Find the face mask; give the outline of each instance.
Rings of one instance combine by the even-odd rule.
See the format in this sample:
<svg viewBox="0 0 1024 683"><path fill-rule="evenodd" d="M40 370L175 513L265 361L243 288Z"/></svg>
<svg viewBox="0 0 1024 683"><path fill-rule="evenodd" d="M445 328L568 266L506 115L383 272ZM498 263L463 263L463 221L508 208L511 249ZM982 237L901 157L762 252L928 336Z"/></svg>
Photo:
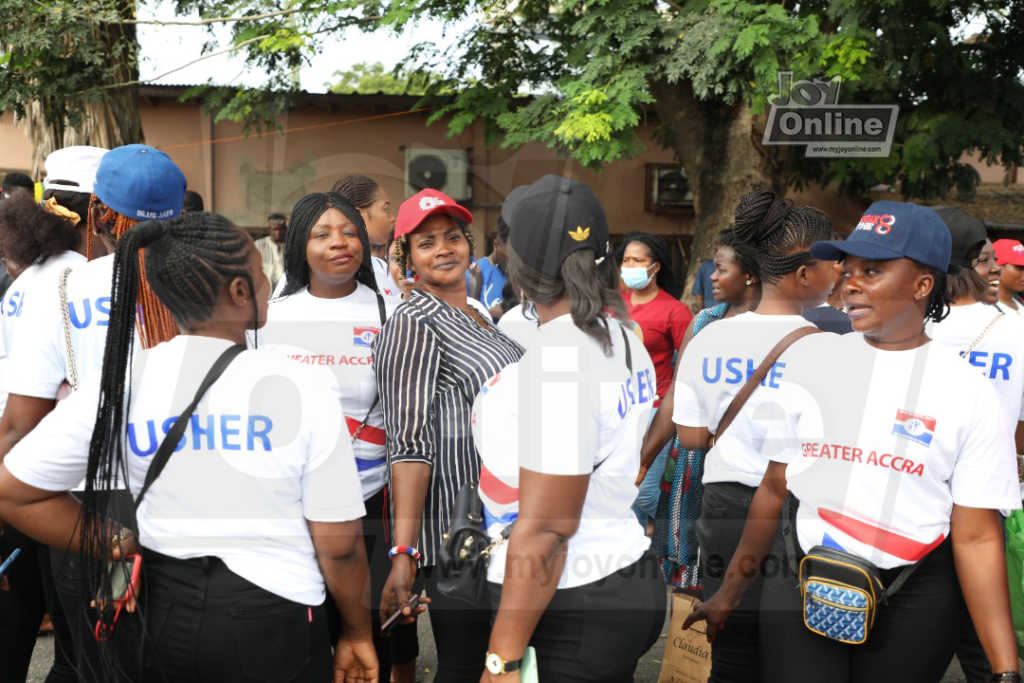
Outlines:
<svg viewBox="0 0 1024 683"><path fill-rule="evenodd" d="M621 279L626 286L632 289L643 289L652 281L653 277L648 274L649 268L641 267L625 267L621 269Z"/></svg>

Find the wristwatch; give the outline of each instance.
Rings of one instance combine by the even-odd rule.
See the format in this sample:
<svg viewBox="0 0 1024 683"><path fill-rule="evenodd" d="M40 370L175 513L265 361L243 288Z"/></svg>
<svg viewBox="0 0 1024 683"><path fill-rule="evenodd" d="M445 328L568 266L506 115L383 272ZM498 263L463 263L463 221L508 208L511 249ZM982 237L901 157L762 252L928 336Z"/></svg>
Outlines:
<svg viewBox="0 0 1024 683"><path fill-rule="evenodd" d="M1021 683L1022 679L1018 671L1009 671L1007 672L995 673L990 679L990 683Z"/></svg>
<svg viewBox="0 0 1024 683"><path fill-rule="evenodd" d="M500 655L494 653L488 652L486 656L485 664L488 672L494 675L500 675L513 672L519 670L521 667L522 660L508 661L502 659Z"/></svg>

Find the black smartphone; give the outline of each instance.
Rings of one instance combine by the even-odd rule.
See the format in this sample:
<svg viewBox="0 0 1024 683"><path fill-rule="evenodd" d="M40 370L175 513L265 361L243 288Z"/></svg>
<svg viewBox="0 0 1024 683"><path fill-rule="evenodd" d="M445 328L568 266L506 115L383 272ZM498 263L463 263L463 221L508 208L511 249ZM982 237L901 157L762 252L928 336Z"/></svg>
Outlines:
<svg viewBox="0 0 1024 683"><path fill-rule="evenodd" d="M403 611L404 608L400 608L385 621L381 627L381 635L389 635L394 628L399 624L404 616ZM408 604L414 616L420 601L420 595L417 594L412 596Z"/></svg>

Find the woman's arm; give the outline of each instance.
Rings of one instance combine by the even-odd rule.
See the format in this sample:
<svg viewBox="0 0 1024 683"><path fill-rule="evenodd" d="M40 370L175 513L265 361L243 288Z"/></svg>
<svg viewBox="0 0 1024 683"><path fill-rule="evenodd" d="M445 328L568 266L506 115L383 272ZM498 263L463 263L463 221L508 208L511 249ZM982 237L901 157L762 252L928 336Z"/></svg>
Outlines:
<svg viewBox="0 0 1024 683"><path fill-rule="evenodd" d="M500 607L491 632L489 651L508 661L521 660L536 626L555 593L564 567L568 541L577 531L591 475L551 475L520 469L520 500L519 515L509 541ZM485 673L485 681L491 674Z"/></svg>
<svg viewBox="0 0 1024 683"><path fill-rule="evenodd" d="M80 523L82 515L82 507L79 501L69 493L43 490L24 483L13 476L5 466L0 465L0 517L25 534L39 542L52 547L65 548L74 553L78 553L80 549Z"/></svg>
<svg viewBox="0 0 1024 683"><path fill-rule="evenodd" d="M435 397L442 350L438 339L425 322L412 315L399 315L392 316L381 332L374 353L374 369L384 417L395 524L394 544L417 547L425 502L432 474L436 437L431 409ZM380 610L382 622L399 609L404 609L411 620L412 610L407 608L417 570L414 558L400 553L393 559L392 568L380 599Z"/></svg>
<svg viewBox="0 0 1024 683"><path fill-rule="evenodd" d="M361 519L347 522L308 522L310 532L318 564L329 594L338 608L343 624L342 635L337 644L334 657L335 681L356 680L377 681L378 662L373 644L369 606L370 600L369 572L363 537Z"/></svg>
<svg viewBox="0 0 1024 683"><path fill-rule="evenodd" d="M644 438L641 450L641 461L639 475L636 482L637 486L641 484L649 468L657 456L665 446L676 434L676 428L672 420L672 415L674 407L674 389L683 353L686 347L693 336L693 327L694 323L692 319L686 330L678 350L676 362L673 372L672 388L665 397L662 397L658 408Z"/></svg>
<svg viewBox="0 0 1024 683"><path fill-rule="evenodd" d="M707 636L710 643L739 603L742 595L758 573L768 555L779 524L782 507L788 493L785 475L786 465L778 462L770 462L761 484L755 493L739 545L728 566L724 583L720 590L694 610L685 620L683 629L702 619L707 621Z"/></svg>
<svg viewBox="0 0 1024 683"><path fill-rule="evenodd" d="M1000 518L995 510L965 507L953 504L951 518L951 540L955 567L963 595L980 640L994 673L1018 670L1018 651L1011 617L1004 545Z"/></svg>

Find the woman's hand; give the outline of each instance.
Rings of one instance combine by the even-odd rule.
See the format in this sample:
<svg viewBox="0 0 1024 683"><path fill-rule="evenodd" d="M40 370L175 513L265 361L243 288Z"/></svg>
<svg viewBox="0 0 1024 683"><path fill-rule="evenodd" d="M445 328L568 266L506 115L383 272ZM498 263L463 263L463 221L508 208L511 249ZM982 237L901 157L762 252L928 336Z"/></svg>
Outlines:
<svg viewBox="0 0 1024 683"><path fill-rule="evenodd" d="M407 617L400 623L405 624L413 623L415 619L413 611L409 606L416 574L416 564L413 558L403 553L395 555L392 561L392 568L381 595L380 614L381 623L385 622L389 617L401 608ZM416 615L426 609L416 609Z"/></svg>
<svg viewBox="0 0 1024 683"><path fill-rule="evenodd" d="M698 621L706 621L706 633L709 643L713 642L718 632L724 629L727 619L738 604L738 600L730 599L720 590L707 601L695 606L693 610L685 619L682 628L685 630Z"/></svg>
<svg viewBox="0 0 1024 683"><path fill-rule="evenodd" d="M347 640L343 635L336 644L334 655L334 683L377 683L379 679L379 665L372 640Z"/></svg>

